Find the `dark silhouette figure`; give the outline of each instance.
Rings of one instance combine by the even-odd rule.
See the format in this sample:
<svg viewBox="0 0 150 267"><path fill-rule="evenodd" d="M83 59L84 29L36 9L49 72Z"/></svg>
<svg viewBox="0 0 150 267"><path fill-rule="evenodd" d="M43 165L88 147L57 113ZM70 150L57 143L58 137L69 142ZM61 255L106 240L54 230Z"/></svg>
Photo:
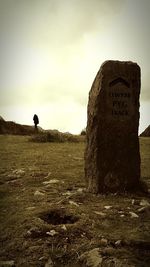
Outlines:
<svg viewBox="0 0 150 267"><path fill-rule="evenodd" d="M35 113L34 115L33 119L35 127L36 131L37 130L37 126L39 123L39 119L37 115Z"/></svg>

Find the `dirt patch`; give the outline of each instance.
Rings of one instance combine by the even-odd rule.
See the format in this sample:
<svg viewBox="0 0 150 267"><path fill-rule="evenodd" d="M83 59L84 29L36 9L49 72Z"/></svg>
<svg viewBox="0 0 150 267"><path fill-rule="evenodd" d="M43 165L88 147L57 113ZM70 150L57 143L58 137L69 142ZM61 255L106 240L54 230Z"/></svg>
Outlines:
<svg viewBox="0 0 150 267"><path fill-rule="evenodd" d="M55 225L66 224L72 224L76 223L79 219L79 217L72 214L70 214L65 211L60 209L61 210L57 209L53 209L55 210L52 210L45 212L41 214L40 213L40 217L41 219L49 224Z"/></svg>

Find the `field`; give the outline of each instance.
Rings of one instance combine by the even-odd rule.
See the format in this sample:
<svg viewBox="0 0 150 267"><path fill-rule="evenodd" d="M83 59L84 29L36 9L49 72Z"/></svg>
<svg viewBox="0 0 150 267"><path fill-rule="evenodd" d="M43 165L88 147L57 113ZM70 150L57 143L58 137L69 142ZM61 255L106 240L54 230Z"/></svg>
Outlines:
<svg viewBox="0 0 150 267"><path fill-rule="evenodd" d="M43 143L29 142L29 136L0 135L0 139L0 212L0 238L1 242L0 257L0 266L8 266L65 267L72 267L87 266L96 267L100 266L109 267L133 266L146 267L150 266L150 198L149 194L140 193L131 195L131 194L92 195L85 192L84 172L84 151L85 145L84 141L77 143ZM142 180L146 181L150 189L150 138L140 138L141 162L141 172ZM102 265L95 265L87 261L89 257L88 252L92 250L94 255L95 248L98 249L102 259ZM84 252L88 253L84 256Z"/></svg>

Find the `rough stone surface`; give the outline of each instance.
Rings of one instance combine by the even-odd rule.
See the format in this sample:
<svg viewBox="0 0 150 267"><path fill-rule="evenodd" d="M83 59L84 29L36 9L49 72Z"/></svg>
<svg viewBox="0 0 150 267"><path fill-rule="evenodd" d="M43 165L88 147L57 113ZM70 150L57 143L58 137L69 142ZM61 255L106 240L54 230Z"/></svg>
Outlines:
<svg viewBox="0 0 150 267"><path fill-rule="evenodd" d="M140 160L138 135L139 117L139 105L140 83L140 67L135 63L131 62L109 61L105 61L98 72L91 89L89 96L88 111L87 134L87 142L85 154L85 175L88 191L93 193L108 192L115 192L127 190L134 190L139 185L140 177Z"/></svg>

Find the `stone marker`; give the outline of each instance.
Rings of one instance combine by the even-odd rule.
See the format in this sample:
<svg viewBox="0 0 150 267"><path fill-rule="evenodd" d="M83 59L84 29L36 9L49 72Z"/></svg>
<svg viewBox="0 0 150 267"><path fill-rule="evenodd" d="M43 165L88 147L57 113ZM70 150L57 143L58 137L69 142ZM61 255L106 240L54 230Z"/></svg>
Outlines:
<svg viewBox="0 0 150 267"><path fill-rule="evenodd" d="M140 179L140 160L138 135L139 117L139 105L140 83L140 68L137 64L132 62L111 61L107 61L102 64L93 83L89 96L87 130L87 142L85 154L85 176L87 184L87 188L89 192L97 193L104 192L113 192L136 189L139 185Z"/></svg>

